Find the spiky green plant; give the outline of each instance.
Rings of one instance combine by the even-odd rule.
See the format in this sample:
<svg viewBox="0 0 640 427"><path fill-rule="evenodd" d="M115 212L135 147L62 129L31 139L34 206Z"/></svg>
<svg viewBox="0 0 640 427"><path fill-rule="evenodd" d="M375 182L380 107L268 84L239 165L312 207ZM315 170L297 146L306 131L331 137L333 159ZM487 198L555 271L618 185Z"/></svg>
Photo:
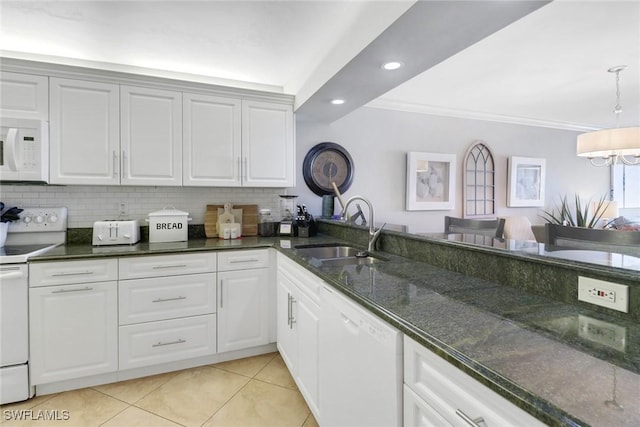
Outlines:
<svg viewBox="0 0 640 427"><path fill-rule="evenodd" d="M548 222L561 225L565 225L577 227L594 228L605 212L609 204L606 194L601 197L595 205L593 214L590 216L591 198L583 207L579 195L575 194L575 218L566 195L561 198L560 205L556 205L556 209L549 211L544 211L540 216Z"/></svg>

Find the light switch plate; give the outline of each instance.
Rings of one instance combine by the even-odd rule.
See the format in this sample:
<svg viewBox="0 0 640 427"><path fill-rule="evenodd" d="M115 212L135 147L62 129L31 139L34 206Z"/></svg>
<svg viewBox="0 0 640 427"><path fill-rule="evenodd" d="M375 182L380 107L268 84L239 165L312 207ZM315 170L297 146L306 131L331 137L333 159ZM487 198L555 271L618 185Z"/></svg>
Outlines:
<svg viewBox="0 0 640 427"><path fill-rule="evenodd" d="M628 311L628 286L602 280L579 276L578 281L578 300L604 307L627 313Z"/></svg>

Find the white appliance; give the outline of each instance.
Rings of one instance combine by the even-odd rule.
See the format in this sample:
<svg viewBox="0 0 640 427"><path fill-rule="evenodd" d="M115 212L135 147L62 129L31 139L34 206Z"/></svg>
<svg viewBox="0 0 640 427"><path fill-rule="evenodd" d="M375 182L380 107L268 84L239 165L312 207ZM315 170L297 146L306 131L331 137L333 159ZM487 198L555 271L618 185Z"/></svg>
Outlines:
<svg viewBox="0 0 640 427"><path fill-rule="evenodd" d="M49 179L48 122L30 119L0 118L0 181L27 181L48 183Z"/></svg>
<svg viewBox="0 0 640 427"><path fill-rule="evenodd" d="M140 241L140 226L138 220L105 220L103 221L96 221L93 225L93 231L92 244L96 246L109 245L132 245Z"/></svg>
<svg viewBox="0 0 640 427"><path fill-rule="evenodd" d="M7 239L4 247L0 249L0 404L25 400L33 395L33 388L29 386L28 371L28 267L27 262L30 257L43 253L66 241L67 225L67 208L25 208L20 215L21 220L10 223Z"/></svg>
<svg viewBox="0 0 640 427"><path fill-rule="evenodd" d="M402 425L402 395L403 371L402 336L400 332L346 298L336 291L323 285L320 292L321 302L321 325L319 333L319 368L321 373L319 386L321 410L319 423L326 427L349 426L373 426L390 427Z"/></svg>

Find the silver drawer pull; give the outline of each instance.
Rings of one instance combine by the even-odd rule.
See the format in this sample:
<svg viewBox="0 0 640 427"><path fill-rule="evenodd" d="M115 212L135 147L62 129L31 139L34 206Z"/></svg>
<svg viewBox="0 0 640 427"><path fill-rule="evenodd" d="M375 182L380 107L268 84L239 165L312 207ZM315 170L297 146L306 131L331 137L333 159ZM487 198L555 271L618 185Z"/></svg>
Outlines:
<svg viewBox="0 0 640 427"><path fill-rule="evenodd" d="M183 300L188 298L184 296L177 296L179 297L167 298L159 298L151 301L154 303L161 302L175 301L178 300Z"/></svg>
<svg viewBox="0 0 640 427"><path fill-rule="evenodd" d="M244 259L240 260L230 260L229 262L230 264L241 263L257 262L261 261L258 259Z"/></svg>
<svg viewBox="0 0 640 427"><path fill-rule="evenodd" d="M177 268L183 268L188 266L185 264L181 264L179 265L163 265L151 267L154 269L160 269Z"/></svg>
<svg viewBox="0 0 640 427"><path fill-rule="evenodd" d="M471 418L467 415L461 410L460 409L456 409L456 414L460 417L468 424L473 427L480 427L479 423L484 423L485 421L482 416L474 419Z"/></svg>
<svg viewBox="0 0 640 427"><path fill-rule="evenodd" d="M95 273L92 271L83 271L81 272L64 272L60 273L52 274L53 277L61 277L72 276L87 275L91 275Z"/></svg>
<svg viewBox="0 0 640 427"><path fill-rule="evenodd" d="M63 289L52 291L52 293L67 293L74 292L89 291L94 289L90 287L83 287L85 288L69 289Z"/></svg>
<svg viewBox="0 0 640 427"><path fill-rule="evenodd" d="M159 347L164 346L177 344L186 343L186 340L178 339L177 341L162 343L164 342L158 342L157 344L153 344L152 347Z"/></svg>

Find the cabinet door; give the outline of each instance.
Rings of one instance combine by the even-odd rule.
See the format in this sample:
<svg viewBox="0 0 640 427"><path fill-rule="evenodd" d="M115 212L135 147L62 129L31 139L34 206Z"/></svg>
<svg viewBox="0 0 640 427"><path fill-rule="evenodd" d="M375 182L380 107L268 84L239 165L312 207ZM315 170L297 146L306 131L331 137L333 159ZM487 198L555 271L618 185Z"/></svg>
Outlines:
<svg viewBox="0 0 640 427"><path fill-rule="evenodd" d="M32 288L29 294L30 331L30 376L32 385L42 384L92 375L117 371L118 364L117 281Z"/></svg>
<svg viewBox="0 0 640 427"><path fill-rule="evenodd" d="M119 172L119 98L118 85L57 78L51 78L50 83L50 184L103 185L116 185L120 183Z"/></svg>
<svg viewBox="0 0 640 427"><path fill-rule="evenodd" d="M295 378L297 371L297 334L291 321L293 292L292 291L295 287L289 276L279 269L277 275L277 314L276 324L277 330L277 347L292 376Z"/></svg>
<svg viewBox="0 0 640 427"><path fill-rule="evenodd" d="M243 182L245 186L260 187L289 187L295 185L294 163L295 159L293 110L291 105L253 101L242 101L242 132Z"/></svg>
<svg viewBox="0 0 640 427"><path fill-rule="evenodd" d="M404 409L403 416L403 427L430 427L435 426L450 427L453 425L446 421L442 416L411 390L408 386L404 385L403 392L403 405Z"/></svg>
<svg viewBox="0 0 640 427"><path fill-rule="evenodd" d="M184 93L183 101L183 186L223 186L232 187L241 185L241 101L236 99Z"/></svg>
<svg viewBox="0 0 640 427"><path fill-rule="evenodd" d="M268 282L269 278L268 269L251 269L249 270L218 272L218 351L223 352L252 347L268 343L268 325L269 321L268 302Z"/></svg>
<svg viewBox="0 0 640 427"><path fill-rule="evenodd" d="M404 384L413 391L417 397L453 426L464 427L470 425L469 420L478 420L483 419L484 424L491 426L510 426L525 425L529 427L541 427L545 425L509 401L409 337L404 336Z"/></svg>
<svg viewBox="0 0 640 427"><path fill-rule="evenodd" d="M292 315L295 329L297 330L297 371L295 375L298 386L306 401L315 416L319 417L319 344L319 307L301 292L296 292L293 297L292 306Z"/></svg>
<svg viewBox="0 0 640 427"><path fill-rule="evenodd" d="M0 116L28 119L36 119L45 121L49 121L48 86L48 77L44 76L5 72L0 72L0 108Z"/></svg>
<svg viewBox="0 0 640 427"><path fill-rule="evenodd" d="M121 147L122 164L121 183L125 185L149 185L180 186L182 181L182 118L181 93L177 92L125 86L121 86Z"/></svg>

